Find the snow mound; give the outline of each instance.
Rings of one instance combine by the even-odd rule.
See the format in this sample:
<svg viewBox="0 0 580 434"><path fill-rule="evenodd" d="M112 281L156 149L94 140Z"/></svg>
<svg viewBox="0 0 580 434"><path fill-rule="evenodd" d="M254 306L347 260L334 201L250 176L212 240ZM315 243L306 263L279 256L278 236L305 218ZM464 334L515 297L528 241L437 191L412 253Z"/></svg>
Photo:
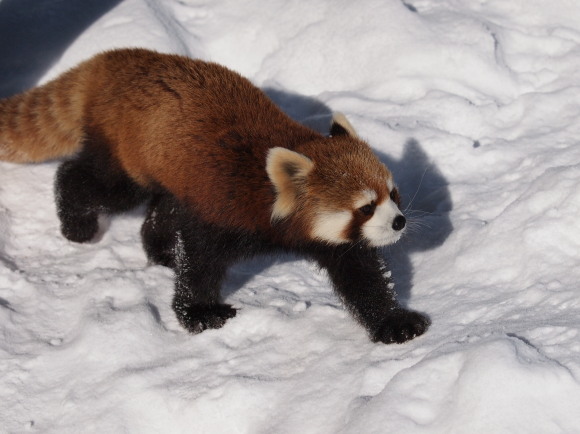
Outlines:
<svg viewBox="0 0 580 434"><path fill-rule="evenodd" d="M411 367L401 370L377 395L363 399L360 407L355 410L343 433L381 433L397 427L393 432L425 432L429 433L458 432L490 432L499 433L530 432L546 433L561 432L574 432L578 427L578 416L580 393L576 379L568 368L542 354L527 341L516 336L506 337L493 337L477 342L464 342L444 345L434 356L427 357ZM537 415L547 413L549 417L542 419ZM547 411L546 403L554 403ZM453 425L449 426L449 420L453 420Z"/></svg>

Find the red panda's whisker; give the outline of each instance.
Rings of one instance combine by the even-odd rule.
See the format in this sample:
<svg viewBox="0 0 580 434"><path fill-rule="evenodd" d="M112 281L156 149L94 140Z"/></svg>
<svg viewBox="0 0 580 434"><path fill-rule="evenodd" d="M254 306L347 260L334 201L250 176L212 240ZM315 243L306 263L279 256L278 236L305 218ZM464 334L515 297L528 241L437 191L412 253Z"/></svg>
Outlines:
<svg viewBox="0 0 580 434"><path fill-rule="evenodd" d="M423 181L425 175L428 169L428 167L426 167L421 177L420 182L415 193L414 194L411 200L403 212L407 212L407 210L409 210L419 191Z"/></svg>

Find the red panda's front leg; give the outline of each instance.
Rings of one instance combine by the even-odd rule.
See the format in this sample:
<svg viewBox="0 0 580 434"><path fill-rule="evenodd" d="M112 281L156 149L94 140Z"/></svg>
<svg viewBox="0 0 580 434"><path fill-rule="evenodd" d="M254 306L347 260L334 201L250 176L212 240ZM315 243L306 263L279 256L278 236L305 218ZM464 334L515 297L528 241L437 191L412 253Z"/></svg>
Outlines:
<svg viewBox="0 0 580 434"><path fill-rule="evenodd" d="M376 249L360 246L344 245L336 248L322 249L315 253L315 258L321 266L327 270L335 289L347 307L359 321L367 329L372 340L376 342L391 343L402 343L425 333L431 321L423 314L405 309L397 302L395 293L390 280L390 274Z"/></svg>

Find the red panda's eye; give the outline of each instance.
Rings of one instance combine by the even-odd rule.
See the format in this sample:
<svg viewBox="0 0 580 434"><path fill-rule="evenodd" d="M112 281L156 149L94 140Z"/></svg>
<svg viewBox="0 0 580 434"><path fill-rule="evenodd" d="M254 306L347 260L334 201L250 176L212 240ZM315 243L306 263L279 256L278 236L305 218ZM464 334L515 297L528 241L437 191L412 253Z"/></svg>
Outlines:
<svg viewBox="0 0 580 434"><path fill-rule="evenodd" d="M374 212L375 206L376 206L374 202L370 203L372 204L368 204L360 208L359 209L360 212L368 216L373 214Z"/></svg>
<svg viewBox="0 0 580 434"><path fill-rule="evenodd" d="M400 196L398 191L395 187L390 193L390 198L396 205L400 207Z"/></svg>

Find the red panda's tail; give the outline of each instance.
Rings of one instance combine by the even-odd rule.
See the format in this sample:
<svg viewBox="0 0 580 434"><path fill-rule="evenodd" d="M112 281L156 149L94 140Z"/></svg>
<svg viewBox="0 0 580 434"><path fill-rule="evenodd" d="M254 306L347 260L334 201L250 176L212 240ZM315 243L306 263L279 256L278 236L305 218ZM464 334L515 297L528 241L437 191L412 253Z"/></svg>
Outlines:
<svg viewBox="0 0 580 434"><path fill-rule="evenodd" d="M39 162L58 158L72 154L78 150L82 139L83 129L82 123L84 102L83 89L84 74L82 70L73 69L55 80L44 85L6 99L0 100L0 160L21 163Z"/></svg>

